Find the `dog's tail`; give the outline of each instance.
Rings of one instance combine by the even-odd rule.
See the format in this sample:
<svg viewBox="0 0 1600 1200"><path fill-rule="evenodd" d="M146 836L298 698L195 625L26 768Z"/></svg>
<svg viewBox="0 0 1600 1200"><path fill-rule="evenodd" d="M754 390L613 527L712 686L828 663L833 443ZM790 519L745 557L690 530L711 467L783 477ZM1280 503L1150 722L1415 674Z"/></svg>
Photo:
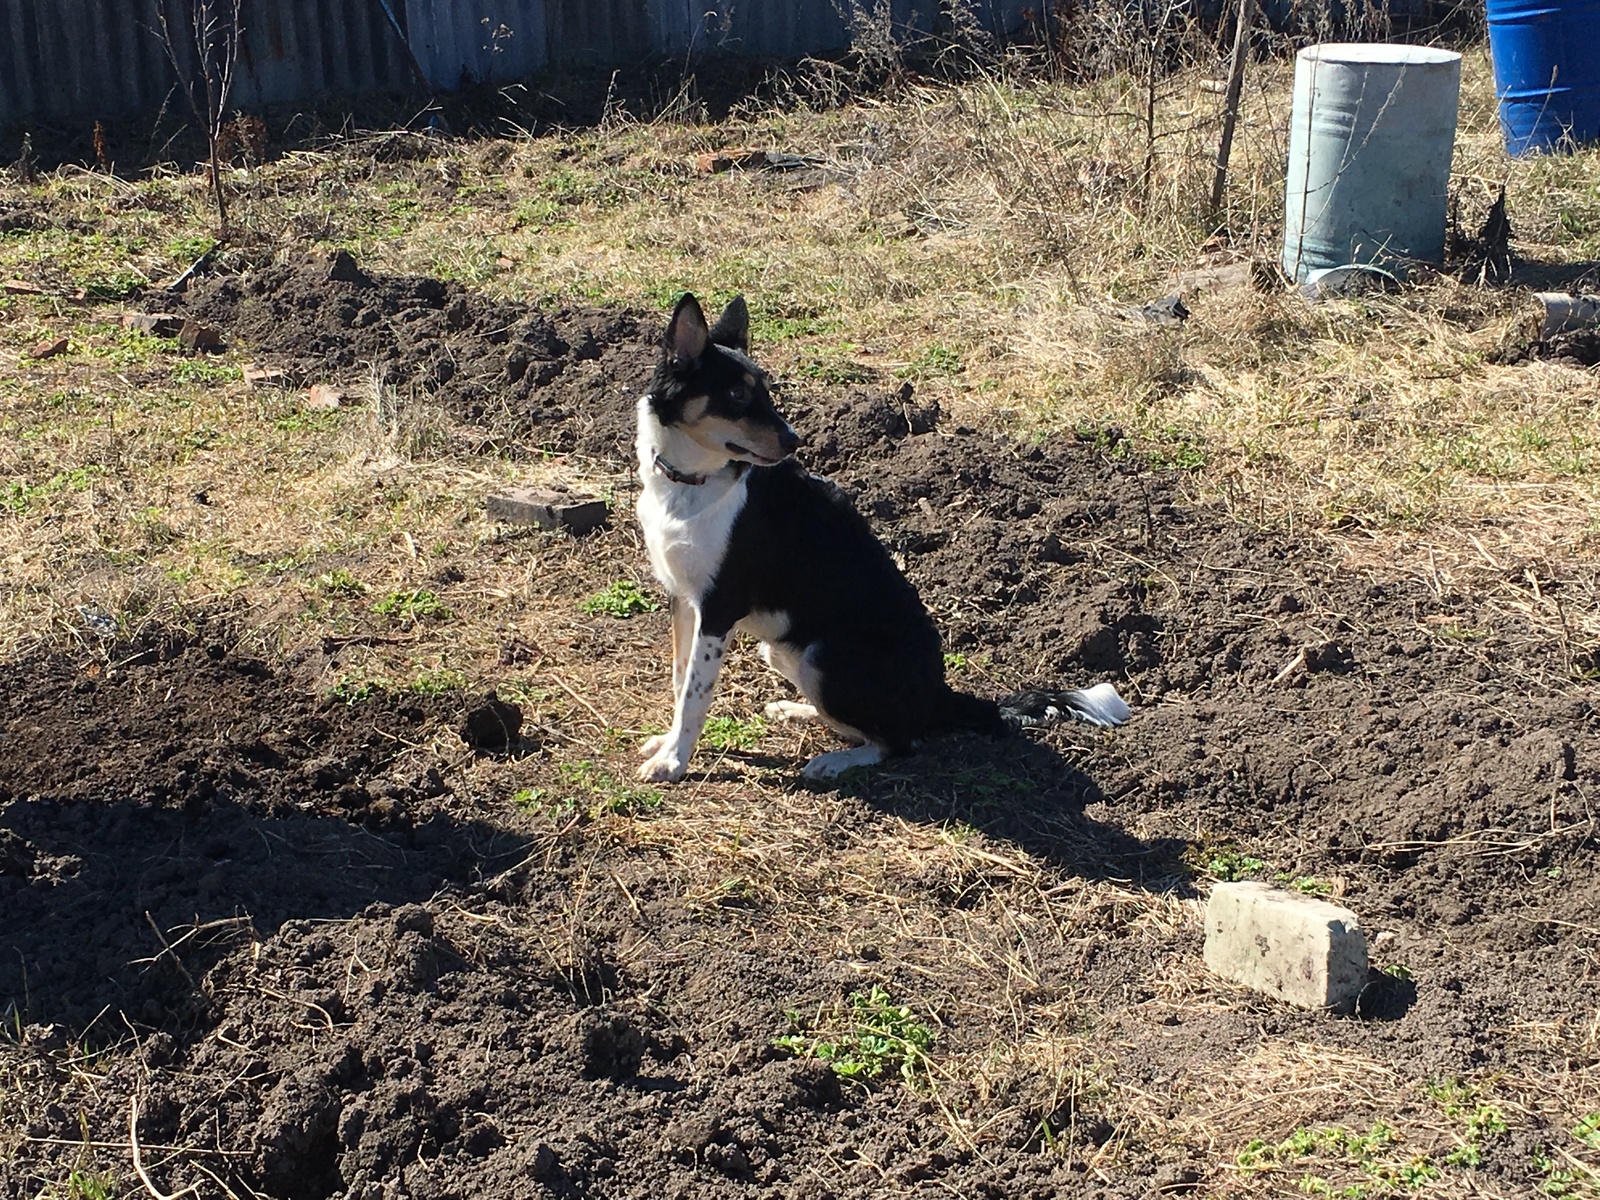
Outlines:
<svg viewBox="0 0 1600 1200"><path fill-rule="evenodd" d="M1025 690L997 700L991 700L952 690L947 708L947 721L950 726L999 735L1015 733L1027 728L1063 720L1074 720L1105 728L1122 725L1129 720L1132 711L1110 683L1099 683L1087 688L1062 691L1042 690Z"/></svg>

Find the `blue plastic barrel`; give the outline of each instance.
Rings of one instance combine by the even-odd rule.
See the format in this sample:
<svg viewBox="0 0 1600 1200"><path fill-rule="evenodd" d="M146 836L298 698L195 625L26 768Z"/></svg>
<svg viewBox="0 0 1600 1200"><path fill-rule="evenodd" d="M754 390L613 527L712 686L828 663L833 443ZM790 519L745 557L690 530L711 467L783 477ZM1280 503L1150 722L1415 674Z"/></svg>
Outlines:
<svg viewBox="0 0 1600 1200"><path fill-rule="evenodd" d="M1447 219L1449 179L1459 100L1460 56L1454 52L1413 45L1330 43L1305 48L1297 57L1291 117L1282 262L1286 274L1302 283L1314 271L1355 264L1372 265L1401 275L1412 262L1442 262Z"/></svg>
<svg viewBox="0 0 1600 1200"><path fill-rule="evenodd" d="M1501 123L1508 152L1514 157L1572 147L1600 140L1600 0L1487 0L1488 26Z"/></svg>

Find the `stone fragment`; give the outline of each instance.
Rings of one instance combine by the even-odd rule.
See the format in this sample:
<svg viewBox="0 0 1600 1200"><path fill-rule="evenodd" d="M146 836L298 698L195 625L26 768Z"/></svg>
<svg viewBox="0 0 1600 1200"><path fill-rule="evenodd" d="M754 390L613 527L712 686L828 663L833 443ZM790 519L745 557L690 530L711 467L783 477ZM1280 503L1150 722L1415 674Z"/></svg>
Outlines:
<svg viewBox="0 0 1600 1200"><path fill-rule="evenodd" d="M1204 958L1207 967L1225 978L1299 1007L1350 1012L1368 979L1367 943L1355 914L1342 906L1254 881L1216 884L1207 907Z"/></svg>
<svg viewBox="0 0 1600 1200"><path fill-rule="evenodd" d="M281 369L265 367L252 363L243 367L243 380L249 388L273 387L283 387L286 381L285 373Z"/></svg>
<svg viewBox="0 0 1600 1200"><path fill-rule="evenodd" d="M316 384L309 389L305 402L305 408L313 410L334 410L342 407L346 398L342 391L327 384Z"/></svg>
<svg viewBox="0 0 1600 1200"><path fill-rule="evenodd" d="M212 351L221 350L224 344L222 336L216 329L191 319L185 319L178 333L178 339L181 346L189 351Z"/></svg>
<svg viewBox="0 0 1600 1200"><path fill-rule="evenodd" d="M37 286L18 279L6 279L0 286L0 293L11 295L44 295L44 289Z"/></svg>
<svg viewBox="0 0 1600 1200"><path fill-rule="evenodd" d="M1164 327L1179 327L1190 317L1190 312L1179 294L1174 293L1154 301L1148 302L1132 313L1148 323Z"/></svg>
<svg viewBox="0 0 1600 1200"><path fill-rule="evenodd" d="M139 333L154 337L171 338L179 336L185 320L179 316L168 314L150 314L129 312L122 314L121 323L123 327Z"/></svg>
<svg viewBox="0 0 1600 1200"><path fill-rule="evenodd" d="M718 174L733 170L758 170L768 165L768 156L765 151L750 149L736 149L719 151L704 152L697 156L696 167L701 174Z"/></svg>
<svg viewBox="0 0 1600 1200"><path fill-rule="evenodd" d="M29 353L29 357L36 360L52 358L66 353L69 347L69 338L61 337L56 339L43 341L33 346Z"/></svg>
<svg viewBox="0 0 1600 1200"><path fill-rule="evenodd" d="M563 528L580 535L595 529L609 519L610 507L603 499L543 489L517 489L510 492L490 495L487 500L487 515L492 520L515 524L528 524L547 529Z"/></svg>

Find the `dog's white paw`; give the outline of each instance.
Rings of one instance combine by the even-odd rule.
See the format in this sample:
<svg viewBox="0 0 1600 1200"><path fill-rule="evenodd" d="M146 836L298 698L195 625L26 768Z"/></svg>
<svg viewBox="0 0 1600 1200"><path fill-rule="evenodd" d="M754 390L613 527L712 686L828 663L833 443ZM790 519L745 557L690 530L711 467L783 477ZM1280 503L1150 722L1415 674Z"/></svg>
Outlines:
<svg viewBox="0 0 1600 1200"><path fill-rule="evenodd" d="M671 747L659 750L644 762L638 770L638 776L643 782L659 783L676 782L682 779L686 770L686 763L679 759Z"/></svg>
<svg viewBox="0 0 1600 1200"><path fill-rule="evenodd" d="M776 722L784 722L817 719L818 711L812 704L781 700L767 703L763 709L766 719Z"/></svg>
<svg viewBox="0 0 1600 1200"><path fill-rule="evenodd" d="M851 768L869 766L882 762L883 750L876 745L868 744L848 749L825 753L810 760L802 770L802 775L808 780L823 780L832 779Z"/></svg>
<svg viewBox="0 0 1600 1200"><path fill-rule="evenodd" d="M640 751L647 758L654 757L668 741L668 734L657 734L648 738L641 744Z"/></svg>

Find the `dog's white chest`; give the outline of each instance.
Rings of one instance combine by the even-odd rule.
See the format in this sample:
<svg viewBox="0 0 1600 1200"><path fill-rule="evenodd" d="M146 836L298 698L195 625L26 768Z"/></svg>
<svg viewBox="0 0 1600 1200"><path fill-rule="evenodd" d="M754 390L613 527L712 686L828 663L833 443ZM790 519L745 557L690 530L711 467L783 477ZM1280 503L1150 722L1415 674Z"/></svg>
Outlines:
<svg viewBox="0 0 1600 1200"><path fill-rule="evenodd" d="M720 570L733 526L746 500L746 482L742 477L735 480L711 480L699 486L675 485L659 478L647 478L636 509L655 576L669 594L698 601L706 595Z"/></svg>

